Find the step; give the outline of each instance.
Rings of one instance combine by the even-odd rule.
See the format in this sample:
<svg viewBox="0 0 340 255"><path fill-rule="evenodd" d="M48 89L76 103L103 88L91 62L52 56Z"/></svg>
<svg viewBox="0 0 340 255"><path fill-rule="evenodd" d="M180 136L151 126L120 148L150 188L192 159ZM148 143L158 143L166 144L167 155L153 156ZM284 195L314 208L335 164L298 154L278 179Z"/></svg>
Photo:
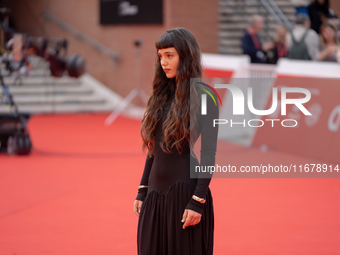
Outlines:
<svg viewBox="0 0 340 255"><path fill-rule="evenodd" d="M239 8L231 8L227 6L221 6L218 11L219 13L226 14L241 15L258 14L262 16L268 13L268 12L265 7L263 7L247 6ZM279 9L285 14L294 14L295 16L295 8L285 7Z"/></svg>
<svg viewBox="0 0 340 255"><path fill-rule="evenodd" d="M291 6L293 9L294 7L291 2L290 0L274 0L274 1L280 8L286 6Z"/></svg>
<svg viewBox="0 0 340 255"><path fill-rule="evenodd" d="M51 76L51 72L49 68L47 69L36 69L30 70L29 76Z"/></svg>
<svg viewBox="0 0 340 255"><path fill-rule="evenodd" d="M40 76L42 77L47 76L51 76L51 72L49 68L48 69L44 69L41 68L37 69L31 69L29 72L29 76ZM2 75L7 76L11 73L7 70L3 68L1 71ZM19 72L16 71L12 72L11 76L16 77L18 73Z"/></svg>
<svg viewBox="0 0 340 255"><path fill-rule="evenodd" d="M219 3L219 7L228 7L233 8L237 7L254 6L258 7L258 6L262 7L262 4L258 1L257 0L251 1L247 0L243 1L241 0L235 1L225 0L221 0Z"/></svg>
<svg viewBox="0 0 340 255"><path fill-rule="evenodd" d="M243 54L243 51L241 47L234 47L228 48L221 46L223 47L219 47L220 53L222 54L235 55L239 55Z"/></svg>
<svg viewBox="0 0 340 255"><path fill-rule="evenodd" d="M233 42L232 45L238 44L241 45L243 33L242 34L240 37L238 37L220 36L220 41L222 42L229 41ZM274 31L269 31L268 34L268 38L267 35L263 32L259 33L260 40L263 42L267 40L269 40L269 38L272 38L274 34Z"/></svg>
<svg viewBox="0 0 340 255"><path fill-rule="evenodd" d="M229 39L231 40L224 39L220 39L220 44L221 46L234 47L240 47L241 43L240 40L235 40Z"/></svg>
<svg viewBox="0 0 340 255"><path fill-rule="evenodd" d="M85 103L83 102L90 103L101 103L105 102L105 99L100 97L95 97L92 95L80 95L76 94L78 95L43 95L45 96L39 95L41 96L32 95L26 96L28 95L13 95L12 97L14 102L19 105L38 104L62 104Z"/></svg>
<svg viewBox="0 0 340 255"><path fill-rule="evenodd" d="M92 104L84 103L80 104L79 103L75 104L71 104L65 105L61 104L49 105L18 105L18 109L19 113L29 113L31 114L50 113L56 112L61 113L82 112L110 111L112 111L114 108L110 105L107 106L101 103L97 104ZM7 107L0 105L0 113L5 113L9 111ZM11 110L14 111L14 109Z"/></svg>
<svg viewBox="0 0 340 255"><path fill-rule="evenodd" d="M220 31L219 33L219 37L225 39L233 39L241 41L242 38L245 33L245 31ZM267 33L266 35L265 31L260 31L262 32L258 33L259 37L262 38L266 37ZM274 30L269 29L269 35L274 34Z"/></svg>
<svg viewBox="0 0 340 255"><path fill-rule="evenodd" d="M218 20L221 22L226 22L230 23L231 22L235 22L240 23L240 22L244 23L248 23L249 19L249 15L245 16L238 15L240 16L229 15L225 15L221 14L220 16L219 14ZM270 15L268 15L267 18L265 16L265 21L267 21L276 23L276 21L274 17ZM293 15L286 15L287 19L289 20L293 20L295 19L295 15L291 14Z"/></svg>
<svg viewBox="0 0 340 255"><path fill-rule="evenodd" d="M239 9L235 8L225 7L220 7L218 11L221 14L229 15L246 16L247 18L249 17L248 15L254 14L258 14L262 16L262 15L267 14L267 12L264 8L248 7L243 7Z"/></svg>
<svg viewBox="0 0 340 255"><path fill-rule="evenodd" d="M4 77L4 83L8 86L28 86L26 85L33 86L50 85L52 84L59 85L63 86L73 84L80 84L80 80L72 77L64 76L59 78L48 76L49 77L29 76L21 76L20 79L16 79L16 77L11 76L9 77Z"/></svg>
<svg viewBox="0 0 340 255"><path fill-rule="evenodd" d="M236 31L240 30L245 31L248 26L248 23L221 23L219 26L220 31ZM267 26L271 29L275 29L277 26L277 24L273 22L265 25Z"/></svg>
<svg viewBox="0 0 340 255"><path fill-rule="evenodd" d="M263 6L261 2L258 0L252 0L254 1L246 0L221 0L219 4L221 8L223 6L228 6L233 7L238 6L242 7L247 6ZM292 4L289 0L275 0L276 5L281 8L286 7L292 7L294 8Z"/></svg>
<svg viewBox="0 0 340 255"><path fill-rule="evenodd" d="M221 38L225 37L226 38L242 38L243 34L244 36L244 31L220 31L219 33L219 37Z"/></svg>
<svg viewBox="0 0 340 255"><path fill-rule="evenodd" d="M62 86L57 86L53 85L49 86L43 86L39 87L35 86L28 86L24 85L26 86L9 86L9 90L12 95L43 95L50 94L48 95L65 94L89 94L93 93L93 89L83 86L76 85ZM3 90L0 86L0 93L1 95Z"/></svg>
<svg viewBox="0 0 340 255"><path fill-rule="evenodd" d="M76 104L69 104L65 105L61 104L47 105L18 105L18 109L19 113L29 113L32 115L39 114L62 113L93 112L107 112L109 116L109 114L115 109L115 105L108 103L102 104L104 103L96 104L92 103L90 104L86 103ZM145 113L146 107L140 107L130 104L122 113L122 115L132 117L137 119L141 119ZM0 104L0 113L8 113L9 111L13 112L14 109L9 110L6 106Z"/></svg>
<svg viewBox="0 0 340 255"><path fill-rule="evenodd" d="M38 69L31 69L29 72L28 76L22 76L23 78L26 77L38 76L41 77L49 77L57 79L63 78L61 77L53 77L49 68L40 68ZM2 75L7 76L9 75L9 71L5 69L2 69L1 71ZM16 71L12 72L11 77L16 77L18 73L19 72ZM73 78L69 76L68 75L68 74L66 70L63 76L64 77ZM74 77L73 79L75 79Z"/></svg>

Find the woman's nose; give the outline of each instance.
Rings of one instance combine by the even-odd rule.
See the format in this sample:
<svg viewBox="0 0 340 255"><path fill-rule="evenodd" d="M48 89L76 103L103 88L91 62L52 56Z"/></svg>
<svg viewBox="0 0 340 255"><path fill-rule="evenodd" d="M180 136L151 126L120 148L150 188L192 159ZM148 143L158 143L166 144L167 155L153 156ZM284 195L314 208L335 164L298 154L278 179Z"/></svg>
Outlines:
<svg viewBox="0 0 340 255"><path fill-rule="evenodd" d="M164 66L168 65L167 64L167 61L166 63L165 59L162 59L161 61L161 65Z"/></svg>

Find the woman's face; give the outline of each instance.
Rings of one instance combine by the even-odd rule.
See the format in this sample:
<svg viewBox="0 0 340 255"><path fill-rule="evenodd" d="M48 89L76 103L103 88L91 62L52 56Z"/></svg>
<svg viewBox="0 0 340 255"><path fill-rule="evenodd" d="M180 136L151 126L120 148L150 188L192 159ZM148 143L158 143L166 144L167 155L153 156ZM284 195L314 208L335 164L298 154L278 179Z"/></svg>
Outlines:
<svg viewBox="0 0 340 255"><path fill-rule="evenodd" d="M172 78L176 77L177 73L177 69L179 62L179 55L177 51L174 47L168 47L170 48L159 49L158 52L160 63L167 77L168 78Z"/></svg>
<svg viewBox="0 0 340 255"><path fill-rule="evenodd" d="M276 31L277 36L281 38L284 38L286 34L286 29L282 26L278 25L280 26L277 26Z"/></svg>
<svg viewBox="0 0 340 255"><path fill-rule="evenodd" d="M322 33L321 33L323 37L326 42L332 42L335 35L335 34L332 28L328 27L324 27L326 28L323 28Z"/></svg>

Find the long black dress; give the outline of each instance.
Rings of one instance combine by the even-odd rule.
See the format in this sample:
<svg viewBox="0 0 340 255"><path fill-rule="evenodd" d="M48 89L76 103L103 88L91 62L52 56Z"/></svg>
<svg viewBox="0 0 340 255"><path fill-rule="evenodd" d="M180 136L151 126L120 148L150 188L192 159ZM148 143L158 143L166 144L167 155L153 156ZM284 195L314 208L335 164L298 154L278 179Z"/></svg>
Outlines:
<svg viewBox="0 0 340 255"><path fill-rule="evenodd" d="M178 153L169 154L164 152L159 145L160 140L163 134L162 129L162 125L169 110L171 102L174 100L175 95L173 92L169 97L163 109L163 115L161 119L157 124L155 136L155 149L154 156L146 158L145 166L140 185L148 185L148 188L140 188L136 199L143 201L138 221L137 236L137 243L138 255L213 255L214 221L213 201L209 185L212 178L190 178L190 163L202 166L211 166L215 165L215 160L217 141L218 126L212 127L213 119L217 119L219 115L219 109L211 97L207 93L207 115L200 115L199 124L198 136L201 135L201 154L200 165L197 159L191 155L189 147L184 151L182 155ZM202 214L201 221L195 226L189 226L183 229L182 216L185 209L190 209ZM197 201L192 198L193 194L207 200L204 204ZM217 97L210 89L206 88L215 98L217 103Z"/></svg>

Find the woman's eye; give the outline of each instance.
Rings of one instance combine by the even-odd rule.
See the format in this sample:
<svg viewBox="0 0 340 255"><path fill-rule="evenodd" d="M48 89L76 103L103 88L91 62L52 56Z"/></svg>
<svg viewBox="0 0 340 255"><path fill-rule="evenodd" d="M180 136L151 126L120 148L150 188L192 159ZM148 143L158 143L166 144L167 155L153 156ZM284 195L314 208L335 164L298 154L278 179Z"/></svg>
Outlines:
<svg viewBox="0 0 340 255"><path fill-rule="evenodd" d="M171 56L173 55L168 55L169 58L173 57Z"/></svg>

